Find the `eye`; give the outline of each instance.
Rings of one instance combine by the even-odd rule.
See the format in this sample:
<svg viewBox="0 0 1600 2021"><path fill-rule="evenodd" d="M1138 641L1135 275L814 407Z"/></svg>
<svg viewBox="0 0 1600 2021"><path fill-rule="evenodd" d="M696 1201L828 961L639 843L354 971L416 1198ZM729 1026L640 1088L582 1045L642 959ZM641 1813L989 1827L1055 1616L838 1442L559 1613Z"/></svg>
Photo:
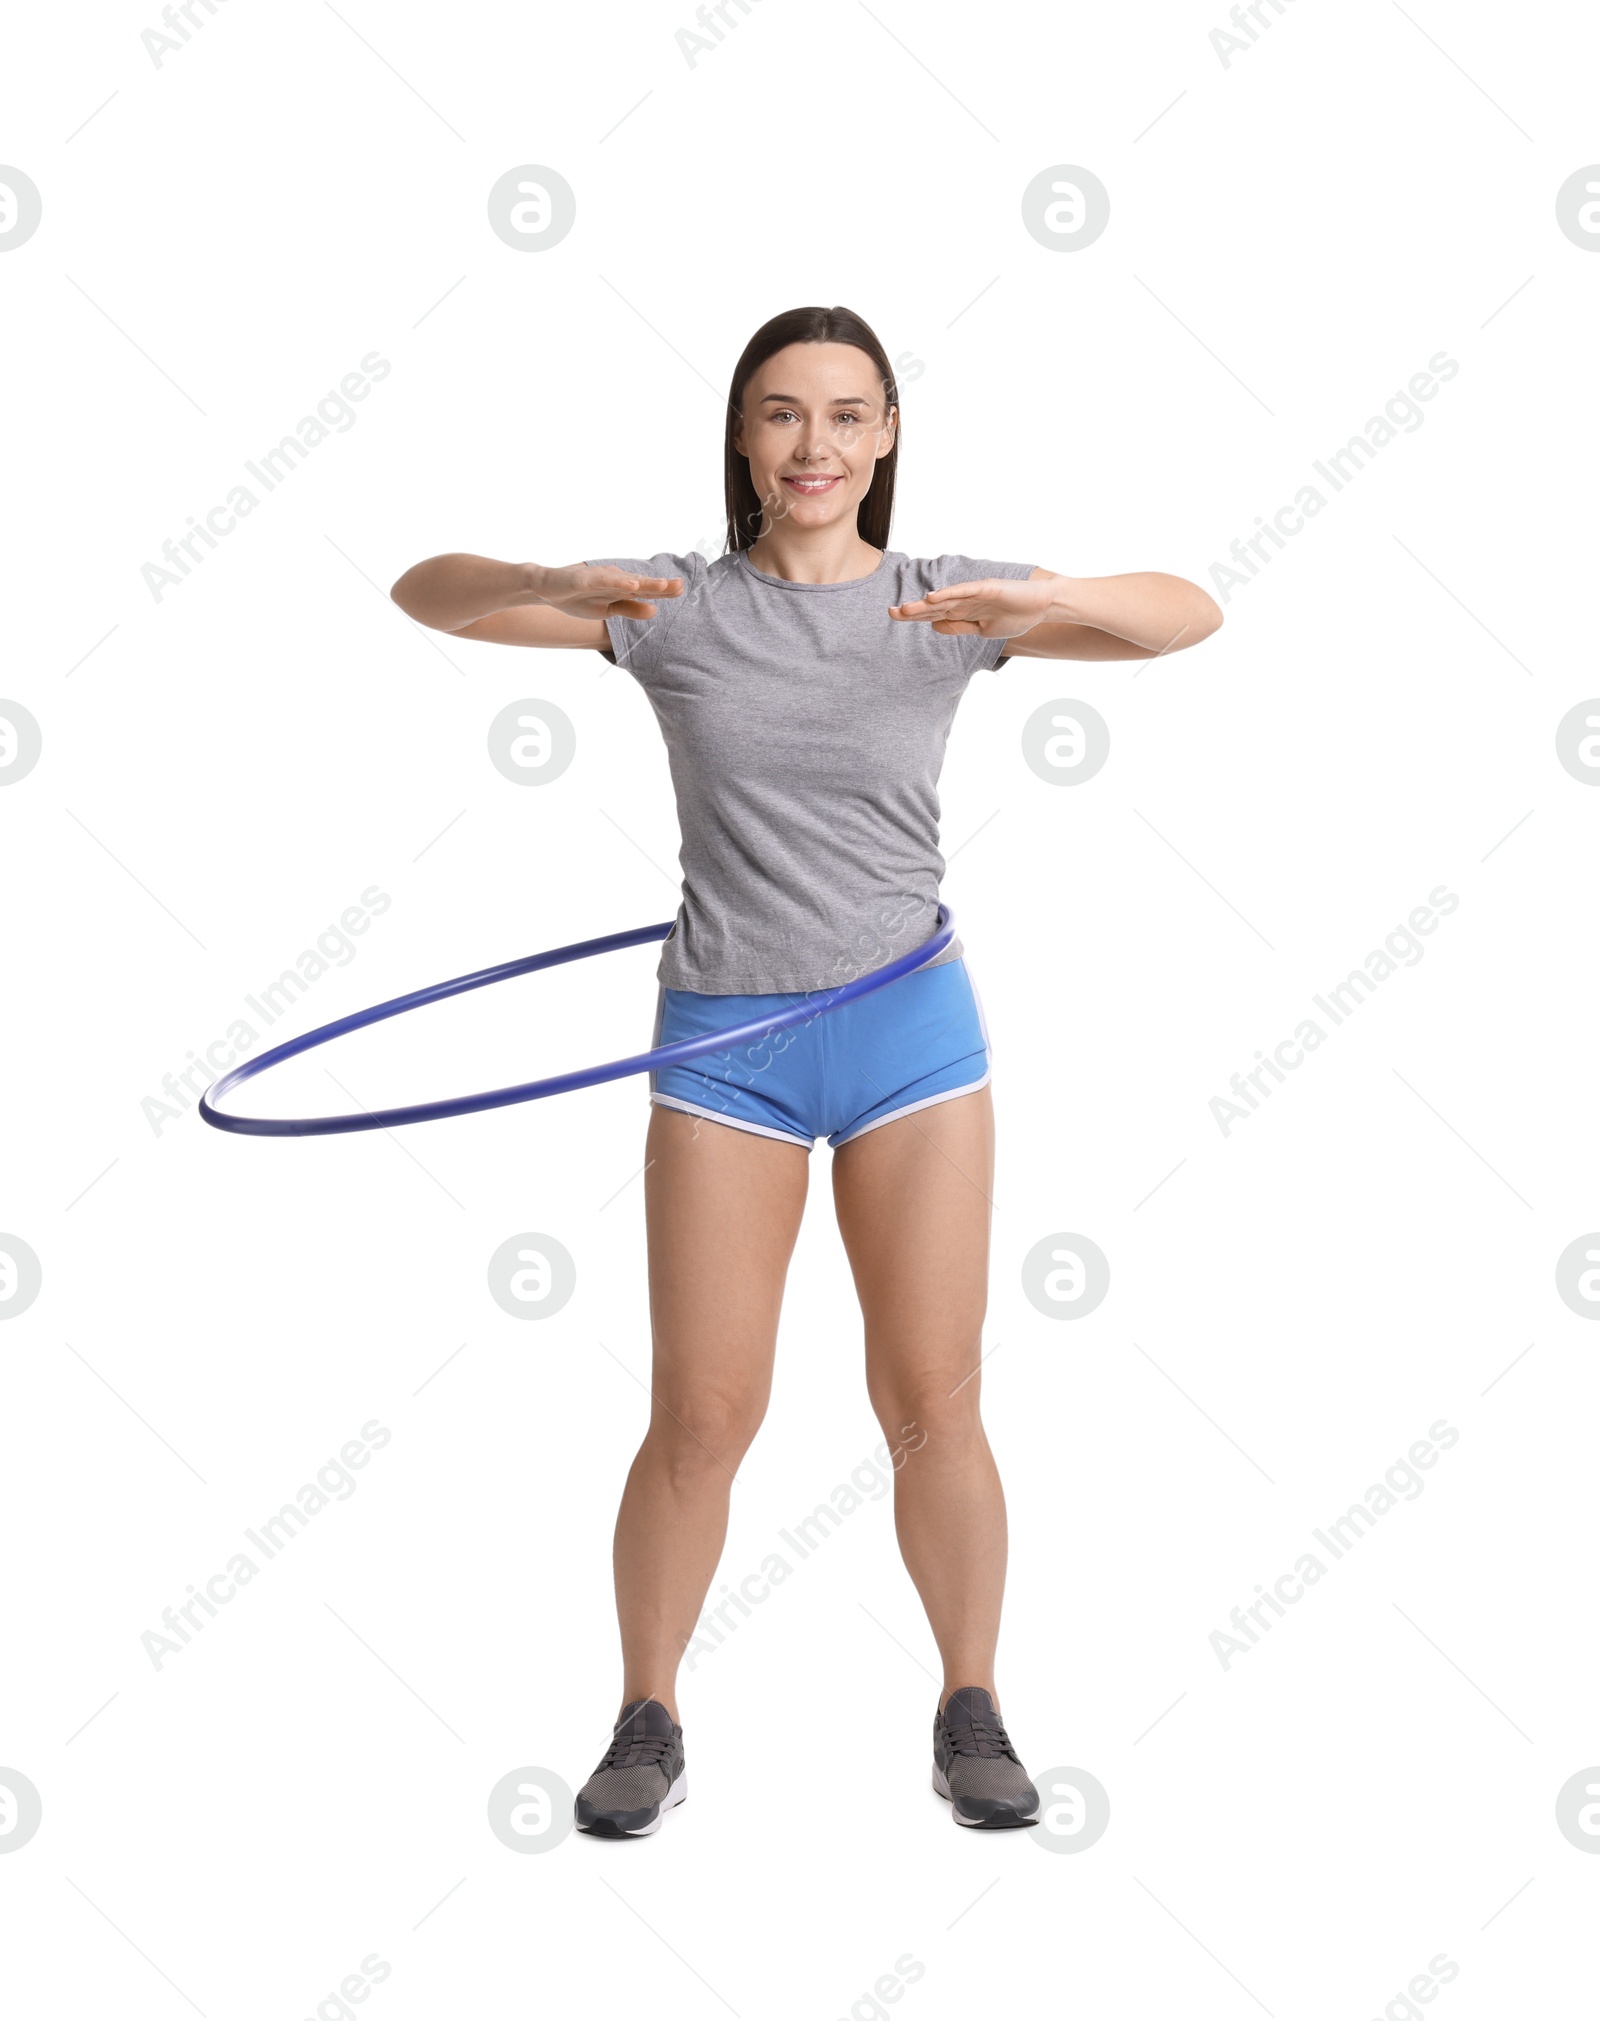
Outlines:
<svg viewBox="0 0 1600 2021"><path fill-rule="evenodd" d="M842 423L854 426L863 425L863 416L851 411L841 410L832 417L836 423ZM799 419L792 409L773 410L768 418L775 422Z"/></svg>

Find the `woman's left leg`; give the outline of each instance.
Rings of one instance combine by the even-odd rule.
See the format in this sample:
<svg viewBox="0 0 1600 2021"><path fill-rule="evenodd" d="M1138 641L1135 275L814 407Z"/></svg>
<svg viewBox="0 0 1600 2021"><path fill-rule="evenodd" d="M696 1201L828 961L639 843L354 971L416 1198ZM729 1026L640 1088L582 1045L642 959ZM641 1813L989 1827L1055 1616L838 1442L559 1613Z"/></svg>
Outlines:
<svg viewBox="0 0 1600 2021"><path fill-rule="evenodd" d="M940 1704L959 1686L981 1686L995 1698L993 1671L1006 1564L1006 1517L1003 1493L979 1412L981 1334L986 1308L994 1155L994 1122L990 1090L986 1086L873 1128L835 1150L832 1171L837 1217L864 1316L868 1394L897 1462L894 1508L899 1547L928 1617L945 1668Z"/></svg>

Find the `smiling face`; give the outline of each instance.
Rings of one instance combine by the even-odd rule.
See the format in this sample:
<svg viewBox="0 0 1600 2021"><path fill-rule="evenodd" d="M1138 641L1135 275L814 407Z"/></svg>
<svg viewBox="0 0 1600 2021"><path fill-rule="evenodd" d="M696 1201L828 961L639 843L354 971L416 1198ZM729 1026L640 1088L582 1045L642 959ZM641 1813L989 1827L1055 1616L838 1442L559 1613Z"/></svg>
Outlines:
<svg viewBox="0 0 1600 2021"><path fill-rule="evenodd" d="M884 389L870 357L855 346L837 343L795 343L776 353L755 372L744 390L742 419L734 438L735 449L748 458L752 483L764 509L763 531L780 519L808 530L841 522L855 526L858 505L871 486L876 461L892 449L898 410L885 407Z"/></svg>

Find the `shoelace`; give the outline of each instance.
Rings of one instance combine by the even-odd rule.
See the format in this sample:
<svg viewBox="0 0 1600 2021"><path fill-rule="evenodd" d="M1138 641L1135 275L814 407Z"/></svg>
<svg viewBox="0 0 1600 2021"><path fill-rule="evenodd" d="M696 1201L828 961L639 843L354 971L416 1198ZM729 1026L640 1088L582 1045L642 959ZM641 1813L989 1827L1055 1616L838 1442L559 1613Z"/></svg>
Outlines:
<svg viewBox="0 0 1600 2021"><path fill-rule="evenodd" d="M604 1769L638 1765L660 1766L673 1744L673 1736L657 1734L635 1734L631 1719L624 1728L615 1734L599 1768Z"/></svg>
<svg viewBox="0 0 1600 2021"><path fill-rule="evenodd" d="M979 1711L971 1715L970 1724L946 1722L946 1730L951 1746L956 1753L969 1756L997 1758L1003 1756L1020 1765L1020 1760L998 1716L991 1719Z"/></svg>

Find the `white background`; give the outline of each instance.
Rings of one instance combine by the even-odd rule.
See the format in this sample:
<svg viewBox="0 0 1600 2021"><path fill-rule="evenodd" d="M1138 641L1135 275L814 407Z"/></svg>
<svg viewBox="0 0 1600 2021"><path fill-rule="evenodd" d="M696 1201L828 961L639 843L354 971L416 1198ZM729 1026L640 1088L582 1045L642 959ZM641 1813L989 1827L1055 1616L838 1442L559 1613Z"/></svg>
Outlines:
<svg viewBox="0 0 1600 2021"><path fill-rule="evenodd" d="M0 262L7 359L3 695L42 725L41 762L0 794L8 978L1 1228L41 1257L43 1292L0 1330L5 1642L0 1761L41 1791L42 1828L0 1865L6 1984L21 2015L308 2017L373 1952L393 1968L355 2012L875 2017L871 1988L908 1954L924 1968L894 2010L1374 2018L1576 2011L1600 1866L1556 1829L1556 1791L1598 1760L1592 1547L1598 1331L1556 1295L1556 1256L1595 1226L1594 792L1556 763L1556 722L1593 695L1594 258L1556 228L1557 187L1595 159L1596 28L1583 11L1294 0L1224 66L1221 2L1056 11L760 0L691 65L675 40L689 9L223 1L157 66L140 42L156 13L102 1L11 22L0 155L40 187L42 227ZM905 423L895 547L1033 561L1072 575L1161 567L1200 580L1442 349L1460 374L1227 608L1220 635L1152 666L1013 662L968 689L943 775L947 883L994 1039L1000 1162L984 1400L1013 1524L1001 1702L1029 1766L1084 1769L1110 1793L1110 1829L1077 1855L953 1828L927 1783L935 1655L881 1502L869 1502L682 1683L694 1801L631 1852L578 1837L523 1858L489 1832L487 1792L518 1766L582 1782L603 1747L618 1683L608 1555L616 1495L647 1415L641 1081L407 1132L282 1142L230 1137L140 1107L374 883L393 903L274 1035L511 955L671 916L677 836L663 750L642 693L596 655L527 655L418 632L384 595L409 563L446 548L554 562L717 542L725 381L752 329L805 302L848 303L901 362ZM584 1064L649 1042L654 947L462 1002L309 1062L261 1105L419 1099ZM821 1148L784 1316L772 1415L740 1475L723 1577L741 1578L877 1444ZM356 1482L159 1671L140 1639L371 1419L393 1433ZM372 350L393 368L338 432L158 602L140 571ZM1459 908L1259 1111L1224 1135L1207 1107L1442 883ZM1225 1671L1208 1640L1441 1418L1460 1440L1320 1585ZM1112 758L1092 782L1050 785L1022 762L1020 726L1042 702L1077 699L1107 718ZM1111 192L1110 228L1082 251L1047 249L1023 229L1021 191L1055 163L1090 168ZM530 1325L490 1301L487 1257L524 1230L558 1238L577 1262L571 1303ZM561 779L521 788L488 763L489 720L523 698L558 703L579 741ZM489 186L529 162L571 183L578 219L560 245L522 253L488 229ZM1110 1296L1067 1324L1023 1296L1020 1259L1063 1230L1105 1250ZM1415 2011L1395 1997L1442 1952L1460 1971Z"/></svg>

